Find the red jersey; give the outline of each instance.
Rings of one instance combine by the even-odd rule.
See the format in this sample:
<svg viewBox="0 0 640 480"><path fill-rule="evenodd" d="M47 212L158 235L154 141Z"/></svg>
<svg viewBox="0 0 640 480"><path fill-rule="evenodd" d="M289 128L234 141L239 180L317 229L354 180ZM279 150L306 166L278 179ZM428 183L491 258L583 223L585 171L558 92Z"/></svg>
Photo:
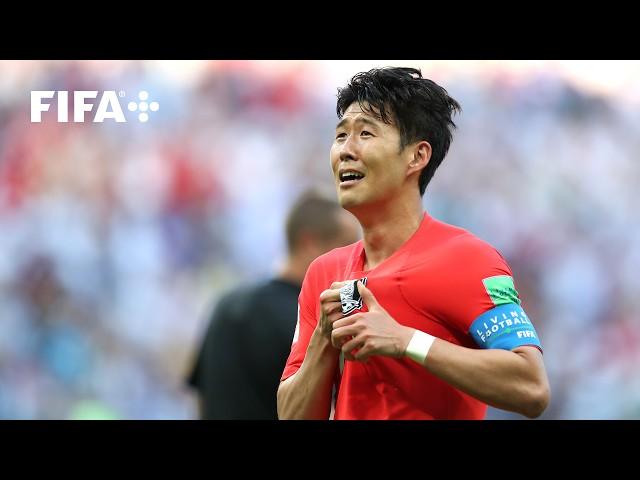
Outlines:
<svg viewBox="0 0 640 480"><path fill-rule="evenodd" d="M499 276L513 277L509 266L495 248L463 229L438 221L425 213L418 230L392 255L372 270L364 270L365 253L362 241L332 251L319 257L308 268L299 298L299 313L294 342L282 376L283 380L295 373L303 362L310 339L320 317L319 295L335 281L354 280L367 276L367 285L383 308L399 323L425 332L454 344L479 349L468 329L479 316L496 306L483 283L484 278ZM483 419L486 413L486 404L458 390L430 373L422 366L410 359L373 356L367 362L347 361L337 379L337 394L334 419Z"/></svg>

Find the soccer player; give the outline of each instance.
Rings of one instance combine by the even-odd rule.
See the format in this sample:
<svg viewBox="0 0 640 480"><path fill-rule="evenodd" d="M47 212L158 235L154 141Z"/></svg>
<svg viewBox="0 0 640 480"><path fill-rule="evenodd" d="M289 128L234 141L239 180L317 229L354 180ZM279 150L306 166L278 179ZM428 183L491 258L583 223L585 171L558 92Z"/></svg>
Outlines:
<svg viewBox="0 0 640 480"><path fill-rule="evenodd" d="M298 297L303 277L311 261L328 250L357 241L359 233L357 222L334 201L325 198L314 192L307 192L300 197L290 210L286 224L288 256L282 268L274 278L237 288L222 297L214 310L193 369L187 382L199 392L200 417L204 419L238 419L277 420L276 394L281 374L290 350L291 335L296 323Z"/></svg>
<svg viewBox="0 0 640 480"><path fill-rule="evenodd" d="M363 240L332 251L311 262L300 293L298 321L291 349L278 391L278 411L280 419L328 419L335 399L334 419L484 419L488 405L536 418L547 408L550 392L540 341L531 321L521 307L509 265L496 249L467 231L432 218L422 207L422 197L428 184L447 153L455 126L451 116L461 107L441 86L423 77L419 69L385 68L358 74L338 93L337 112L339 120L329 158L341 206L356 216L363 230Z"/></svg>

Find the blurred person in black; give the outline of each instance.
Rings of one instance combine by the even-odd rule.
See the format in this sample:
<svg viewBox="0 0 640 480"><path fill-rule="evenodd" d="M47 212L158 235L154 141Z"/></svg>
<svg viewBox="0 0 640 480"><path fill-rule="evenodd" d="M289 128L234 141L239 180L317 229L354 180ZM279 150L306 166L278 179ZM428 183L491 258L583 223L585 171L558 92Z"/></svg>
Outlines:
<svg viewBox="0 0 640 480"><path fill-rule="evenodd" d="M359 229L355 219L335 202L311 191L302 195L291 208L286 223L288 255L285 263L274 278L252 285L241 286L224 295L217 304L212 314L193 368L187 381L198 393L201 419L253 419L278 420L276 395L281 374L289 354L296 324L298 299L303 278L310 263L319 256L335 248L358 241Z"/></svg>

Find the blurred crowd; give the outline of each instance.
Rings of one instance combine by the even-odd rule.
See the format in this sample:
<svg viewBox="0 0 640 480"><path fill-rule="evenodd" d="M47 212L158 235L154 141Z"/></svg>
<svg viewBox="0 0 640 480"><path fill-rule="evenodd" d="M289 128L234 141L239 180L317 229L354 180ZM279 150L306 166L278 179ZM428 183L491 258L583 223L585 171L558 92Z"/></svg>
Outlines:
<svg viewBox="0 0 640 480"><path fill-rule="evenodd" d="M284 66L257 62L203 62L189 78L173 76L153 62L45 62L0 62L0 418L24 419L81 418L189 419L198 416L194 397L184 383L212 306L221 295L240 282L268 276L285 253L284 216L293 199L310 185L333 192L328 156L335 123L335 85L323 81L323 70L312 61ZM552 401L542 419L640 418L640 376L634 373L640 362L640 288L635 276L640 269L640 223L634 210L639 202L640 107L613 97L593 96L549 72L516 81L507 74L440 78L438 71L422 73L442 83L463 106L451 150L426 192L424 205L434 217L466 228L498 248L514 270L516 286L542 340L552 389ZM57 123L55 99L40 123L30 123L30 90L115 90L123 94L123 107L143 89L161 107L146 121L92 123ZM488 418L520 418L491 408Z"/></svg>

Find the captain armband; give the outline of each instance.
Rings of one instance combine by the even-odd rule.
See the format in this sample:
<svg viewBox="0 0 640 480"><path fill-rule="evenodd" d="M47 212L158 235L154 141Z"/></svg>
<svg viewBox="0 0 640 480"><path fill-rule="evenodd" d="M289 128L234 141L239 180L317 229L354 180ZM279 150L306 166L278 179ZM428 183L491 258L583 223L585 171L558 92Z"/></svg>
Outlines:
<svg viewBox="0 0 640 480"><path fill-rule="evenodd" d="M506 303L489 310L477 318L471 325L469 332L477 344L482 348L511 350L519 346L529 345L536 346L542 351L541 344L536 331L528 317L520 305L513 303Z"/></svg>

